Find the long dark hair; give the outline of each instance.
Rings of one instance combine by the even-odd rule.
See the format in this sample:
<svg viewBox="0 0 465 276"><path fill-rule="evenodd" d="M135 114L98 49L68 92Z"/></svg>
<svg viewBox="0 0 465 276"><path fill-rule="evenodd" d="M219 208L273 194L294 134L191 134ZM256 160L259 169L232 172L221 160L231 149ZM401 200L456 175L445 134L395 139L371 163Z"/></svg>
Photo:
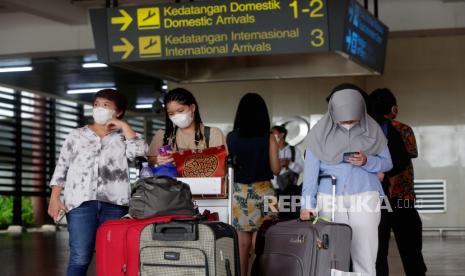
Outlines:
<svg viewBox="0 0 465 276"><path fill-rule="evenodd" d="M265 102L261 96L255 93L248 93L241 98L238 106L234 122L234 130L238 131L240 136L245 137L255 137L262 136L270 132L270 119L267 107Z"/></svg>
<svg viewBox="0 0 465 276"><path fill-rule="evenodd" d="M183 88L175 88L167 93L164 98L165 120L165 132L163 142L164 145L169 144L172 146L176 146L176 134L178 127L173 124L168 115L167 110L167 105L171 102L175 101L182 105L186 105L189 106L193 104L195 105L194 117L193 121L195 125L195 145L197 146L198 144L204 137L201 131L200 126L202 122L200 115L199 108L198 104L195 98L191 92Z"/></svg>

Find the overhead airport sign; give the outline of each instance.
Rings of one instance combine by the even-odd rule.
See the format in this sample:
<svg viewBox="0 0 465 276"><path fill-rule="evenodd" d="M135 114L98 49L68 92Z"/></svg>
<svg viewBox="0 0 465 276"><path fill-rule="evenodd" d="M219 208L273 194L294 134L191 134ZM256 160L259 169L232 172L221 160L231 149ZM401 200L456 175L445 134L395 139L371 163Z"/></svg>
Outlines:
<svg viewBox="0 0 465 276"><path fill-rule="evenodd" d="M388 28L381 22L375 18L365 9L361 5L355 1L350 1L347 13L345 25L346 26L344 36L345 36L343 50L354 58L379 72L383 72L387 38L388 34Z"/></svg>
<svg viewBox="0 0 465 276"><path fill-rule="evenodd" d="M149 6L106 9L106 34L108 41L109 62L130 61L142 59L151 60L250 55L325 51L329 51L327 8L325 0L293 0L289 1L271 0L225 1L204 1L180 3L157 4Z"/></svg>
<svg viewBox="0 0 465 276"><path fill-rule="evenodd" d="M226 57L280 54L308 53L334 51L345 52L363 62L360 45L354 45L349 37L356 33L363 33L362 29L358 29L348 15L348 7L355 4L355 0L208 0L191 2L155 4L148 6L135 6L90 10L97 51L101 61L110 63L121 62ZM387 28L385 28L381 43L385 45ZM347 39L346 51L343 49L344 35ZM375 22L380 22L369 14L364 13ZM350 32L345 29L350 24ZM380 52L384 55L384 47ZM372 54L368 50L367 55Z"/></svg>

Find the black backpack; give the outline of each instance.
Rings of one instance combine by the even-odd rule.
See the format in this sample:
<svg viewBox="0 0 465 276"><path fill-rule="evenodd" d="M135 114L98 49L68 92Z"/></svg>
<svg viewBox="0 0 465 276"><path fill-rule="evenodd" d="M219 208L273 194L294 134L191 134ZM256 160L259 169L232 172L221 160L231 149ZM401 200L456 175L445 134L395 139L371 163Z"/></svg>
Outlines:
<svg viewBox="0 0 465 276"><path fill-rule="evenodd" d="M279 180L281 176L285 176L280 179L289 182L284 189L278 189L277 192L278 199L283 196L290 197L297 196L301 196L303 184L297 186L298 182L299 174L296 173L289 170L286 173L277 177L278 183L279 186ZM279 219L284 220L291 219L295 219L299 218L300 214L300 207L297 207L295 212L289 211L291 212L279 212ZM295 147L290 145L291 153L291 161L294 162L295 160ZM288 198L287 201L291 201Z"/></svg>
<svg viewBox="0 0 465 276"><path fill-rule="evenodd" d="M284 173L277 176L277 183L281 192L285 191L290 186L296 186L299 176L300 175L290 170L288 170L288 171ZM291 162L295 162L295 148L294 146L290 146L291 154Z"/></svg>

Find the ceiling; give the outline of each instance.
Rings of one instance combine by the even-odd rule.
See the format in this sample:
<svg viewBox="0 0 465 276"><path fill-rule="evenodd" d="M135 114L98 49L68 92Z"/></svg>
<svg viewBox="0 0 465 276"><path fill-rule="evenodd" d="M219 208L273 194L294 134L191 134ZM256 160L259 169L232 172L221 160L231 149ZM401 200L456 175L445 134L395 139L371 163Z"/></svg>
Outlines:
<svg viewBox="0 0 465 276"><path fill-rule="evenodd" d="M34 53L25 56L36 56L34 50L50 58L35 58L31 60L35 71L19 73L0 73L0 83L16 86L38 91L43 91L61 97L66 97L89 102L93 94L67 95L66 91L70 85L89 84L100 82L114 82L117 88L127 95L132 106L138 103L151 103L155 98L155 91L159 91L162 83L158 78L149 76L154 69L138 65L131 69L140 72L132 72L124 69L109 67L105 68L83 69L81 65L83 57L77 54L76 46L86 45L81 50L91 51L93 42L90 28L76 29L82 25L89 25L88 9L94 7L105 7L107 0L0 0L0 19L3 34L9 38L11 47L20 50L7 52L7 55L21 56L25 53ZM465 26L465 17L464 0L391 0L387 1L379 1L380 16L382 20L394 30L410 30L460 27ZM66 42L77 40L74 44L70 42L69 49L64 46L62 51L72 52L75 56L63 56L58 52L51 52L49 43L50 37L46 36L52 29L55 34L63 35L70 34L61 39ZM58 24L41 26L33 30L32 25L41 25L33 20L29 25L21 26L23 17L18 17L16 21L4 22L6 16L1 15L7 13L11 14L8 18L15 18L19 13L28 14L58 22ZM32 31L37 36L43 37L45 46L38 46L38 43L31 43L30 49L24 50L26 44L22 38L30 36ZM119 0L119 6L166 2L171 2L175 0ZM205 73L213 73L224 79L225 70L219 70ZM373 7L373 0L369 0L371 10ZM73 28L66 28L61 25L73 26ZM244 63L251 64L247 59ZM186 2L189 0L180 0Z"/></svg>
<svg viewBox="0 0 465 276"><path fill-rule="evenodd" d="M0 85L2 84L19 87L30 90L37 91L45 91L49 94L57 96L61 98L73 99L83 102L91 102L94 94L67 94L66 90L71 89L99 87L109 87L113 86L126 95L128 99L128 110L135 110L135 105L152 103L155 99L162 89L163 82L161 80L119 68L108 67L100 68L82 68L83 56L76 56L74 57L37 58L30 60L34 70L29 72L0 73Z"/></svg>
<svg viewBox="0 0 465 276"><path fill-rule="evenodd" d="M0 13L9 12L23 12L62 23L73 25L77 25L86 24L88 21L88 8L105 7L107 0L0 0ZM144 5L156 3L173 2L166 0L119 0L117 2L119 6L138 5Z"/></svg>

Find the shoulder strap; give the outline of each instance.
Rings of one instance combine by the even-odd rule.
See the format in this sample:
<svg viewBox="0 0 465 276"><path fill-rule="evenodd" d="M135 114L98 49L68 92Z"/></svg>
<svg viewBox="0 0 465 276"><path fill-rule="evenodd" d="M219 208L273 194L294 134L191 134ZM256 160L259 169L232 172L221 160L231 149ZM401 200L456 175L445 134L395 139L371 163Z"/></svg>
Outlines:
<svg viewBox="0 0 465 276"><path fill-rule="evenodd" d="M211 128L207 126L204 126L204 136L206 147L209 148L210 136L210 132Z"/></svg>
<svg viewBox="0 0 465 276"><path fill-rule="evenodd" d="M290 146L291 154L291 161L294 162L295 160L295 154L296 156L295 148L294 146Z"/></svg>

